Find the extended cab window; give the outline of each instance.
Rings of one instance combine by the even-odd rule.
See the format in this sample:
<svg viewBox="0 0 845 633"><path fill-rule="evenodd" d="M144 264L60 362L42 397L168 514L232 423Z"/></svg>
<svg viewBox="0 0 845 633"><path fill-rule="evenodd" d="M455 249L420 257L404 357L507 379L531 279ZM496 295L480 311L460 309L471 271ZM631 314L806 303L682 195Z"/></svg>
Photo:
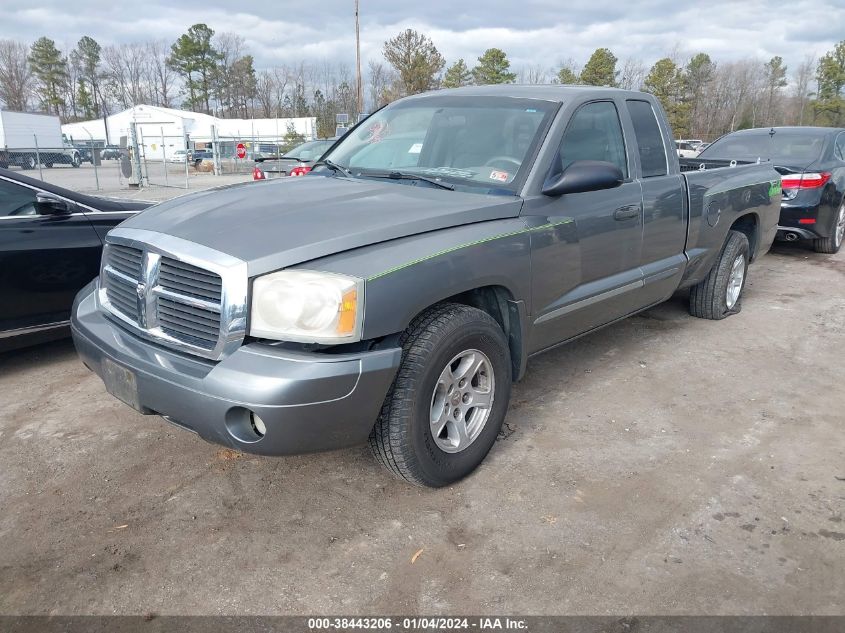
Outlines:
<svg viewBox="0 0 845 633"><path fill-rule="evenodd" d="M555 177L575 161L586 160L609 162L619 167L626 179L628 172L624 140L620 120L615 105L606 101L587 104L576 110L564 133L558 153L559 161L553 164L551 177Z"/></svg>
<svg viewBox="0 0 845 633"><path fill-rule="evenodd" d="M0 217L13 216L23 216L36 215L36 210L35 206L36 198L36 193L32 190L0 179Z"/></svg>
<svg viewBox="0 0 845 633"><path fill-rule="evenodd" d="M626 104L631 117L637 141L643 178L666 175L668 171L668 166L666 152L661 132L654 112L650 103L639 100L628 100Z"/></svg>

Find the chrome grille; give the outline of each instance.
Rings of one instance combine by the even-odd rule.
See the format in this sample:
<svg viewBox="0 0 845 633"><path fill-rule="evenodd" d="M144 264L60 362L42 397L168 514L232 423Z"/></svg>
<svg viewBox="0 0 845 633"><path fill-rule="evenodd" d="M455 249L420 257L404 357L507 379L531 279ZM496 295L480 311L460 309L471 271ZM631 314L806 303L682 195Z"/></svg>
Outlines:
<svg viewBox="0 0 845 633"><path fill-rule="evenodd" d="M158 279L159 286L175 293L179 293L220 304L222 284L220 276L192 265L169 258L163 257L161 261Z"/></svg>
<svg viewBox="0 0 845 633"><path fill-rule="evenodd" d="M213 359L219 358L243 340L246 327L246 263L229 256L173 237L154 234L156 240L179 246L191 254L192 263L178 259L183 253L154 244L139 243L137 239L122 239L121 233L147 236L150 232L133 229L116 229L110 233L104 252L98 297L103 308L121 322L145 337L167 345ZM206 262L195 255L196 251L209 258L209 268L200 266ZM228 287L224 287L224 279L229 279ZM227 321L221 318L222 313L228 315Z"/></svg>
<svg viewBox="0 0 845 633"><path fill-rule="evenodd" d="M207 349L213 349L219 337L220 325L220 314L204 309L196 308L165 297L159 296L157 303L158 322L163 331L174 337Z"/></svg>
<svg viewBox="0 0 845 633"><path fill-rule="evenodd" d="M113 269L135 279L140 277L142 261L142 251L138 249L119 245L110 245L107 250L107 262Z"/></svg>

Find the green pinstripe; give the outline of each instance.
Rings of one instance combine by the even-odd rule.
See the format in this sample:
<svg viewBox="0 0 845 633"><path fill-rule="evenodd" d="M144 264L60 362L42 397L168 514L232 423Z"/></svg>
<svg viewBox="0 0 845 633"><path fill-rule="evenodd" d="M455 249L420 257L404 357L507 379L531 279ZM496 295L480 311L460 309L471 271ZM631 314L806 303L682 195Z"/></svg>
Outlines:
<svg viewBox="0 0 845 633"><path fill-rule="evenodd" d="M535 227L522 229L496 235L451 247L397 266L367 278L366 281L372 281L388 275L403 269L455 251L492 241L525 233L553 228L557 226L573 222L573 218L566 218Z"/></svg>

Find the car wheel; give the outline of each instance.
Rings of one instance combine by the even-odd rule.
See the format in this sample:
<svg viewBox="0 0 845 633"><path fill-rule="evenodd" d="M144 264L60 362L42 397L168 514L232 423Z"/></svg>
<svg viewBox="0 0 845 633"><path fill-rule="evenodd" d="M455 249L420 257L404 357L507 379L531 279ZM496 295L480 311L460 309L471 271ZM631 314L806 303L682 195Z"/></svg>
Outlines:
<svg viewBox="0 0 845 633"><path fill-rule="evenodd" d="M37 164L36 158L30 155L25 158L21 167L26 170L31 170L36 168Z"/></svg>
<svg viewBox="0 0 845 633"><path fill-rule="evenodd" d="M45 165L45 167L49 169L53 167L53 163L51 162L46 162Z"/></svg>
<svg viewBox="0 0 845 633"><path fill-rule="evenodd" d="M740 311L741 294L744 289L750 255L749 241L743 233L731 230L722 252L705 279L690 290L690 313L699 318L718 320Z"/></svg>
<svg viewBox="0 0 845 633"><path fill-rule="evenodd" d="M506 414L511 390L511 364L507 340L499 324L488 314L478 309L458 304L442 304L427 311L414 320L402 337L403 356L399 369L369 439L371 450L378 461L395 476L417 485L441 487L465 477L481 463L493 445Z"/></svg>
<svg viewBox="0 0 845 633"><path fill-rule="evenodd" d="M79 156L75 154L72 158L71 160L71 164L73 168L78 168L81 166L81 162L82 162Z"/></svg>
<svg viewBox="0 0 845 633"><path fill-rule="evenodd" d="M836 254L840 249L845 238L845 200L843 200L838 212L834 218L830 235L825 238L815 239L813 242L814 250L819 253Z"/></svg>

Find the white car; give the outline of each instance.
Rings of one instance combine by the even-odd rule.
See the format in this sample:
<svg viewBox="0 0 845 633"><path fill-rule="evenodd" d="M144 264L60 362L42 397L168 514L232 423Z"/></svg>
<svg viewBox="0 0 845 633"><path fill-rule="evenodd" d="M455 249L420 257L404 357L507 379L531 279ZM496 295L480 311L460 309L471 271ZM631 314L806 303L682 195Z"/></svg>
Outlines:
<svg viewBox="0 0 845 633"><path fill-rule="evenodd" d="M173 163L185 163L187 159L188 155L187 150L175 150L171 155L169 161Z"/></svg>
<svg viewBox="0 0 845 633"><path fill-rule="evenodd" d="M677 153L680 158L692 158L697 156L698 152L694 146L690 142L686 141L676 141L676 145Z"/></svg>

